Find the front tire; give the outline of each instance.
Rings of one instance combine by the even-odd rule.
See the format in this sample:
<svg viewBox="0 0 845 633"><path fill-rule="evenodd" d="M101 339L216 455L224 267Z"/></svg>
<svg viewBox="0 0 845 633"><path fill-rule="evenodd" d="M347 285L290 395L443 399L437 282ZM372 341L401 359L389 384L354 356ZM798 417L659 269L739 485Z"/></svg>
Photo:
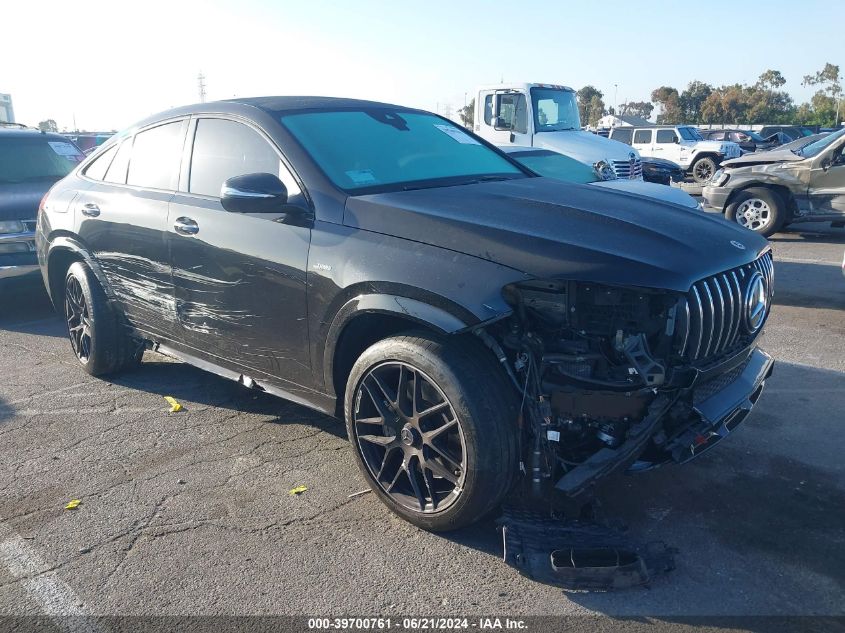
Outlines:
<svg viewBox="0 0 845 633"><path fill-rule="evenodd" d="M706 156L696 160L691 169L693 178L696 183L703 184L707 183L717 171L717 165L713 158Z"/></svg>
<svg viewBox="0 0 845 633"><path fill-rule="evenodd" d="M780 195L773 190L757 187L744 190L738 194L727 208L725 215L727 219L736 223L763 236L768 237L780 230L785 223L786 217L786 206Z"/></svg>
<svg viewBox="0 0 845 633"><path fill-rule="evenodd" d="M352 368L345 392L345 415L348 433L358 466L372 489L392 512L421 528L433 531L453 530L477 521L498 506L511 487L518 467L516 393L488 351L473 340L450 339L422 333L384 339L366 350Z"/></svg>
<svg viewBox="0 0 845 633"><path fill-rule="evenodd" d="M140 363L143 352L143 346L128 335L119 314L109 303L104 291L89 268L83 262L75 262L69 267L65 280L64 304L67 329L73 352L85 371L94 377L132 368Z"/></svg>

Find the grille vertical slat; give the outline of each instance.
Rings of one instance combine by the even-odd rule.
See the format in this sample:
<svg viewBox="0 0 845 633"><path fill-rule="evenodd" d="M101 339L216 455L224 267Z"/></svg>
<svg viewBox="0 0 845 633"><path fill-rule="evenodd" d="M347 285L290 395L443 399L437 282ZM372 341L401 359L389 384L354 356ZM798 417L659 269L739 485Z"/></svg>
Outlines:
<svg viewBox="0 0 845 633"><path fill-rule="evenodd" d="M706 280L701 282L703 289L702 298L707 300L702 302L706 325L703 323L702 331L707 333L704 336L705 344L705 348L703 353L704 357L709 357L713 341L714 327L714 306L712 296Z"/></svg>
<svg viewBox="0 0 845 633"><path fill-rule="evenodd" d="M693 307L692 305L693 319L691 322L696 325L694 338L696 340L694 352L692 354L692 359L698 359L700 355L701 345L703 337L703 315L702 302L697 288L693 286L692 291Z"/></svg>
<svg viewBox="0 0 845 633"><path fill-rule="evenodd" d="M718 328L714 336L714 344L713 353L719 353L722 348L722 341L724 333L724 322L725 304L717 278L713 277L709 282L704 282L713 286L714 310L714 326L718 321ZM718 299L718 305L715 304Z"/></svg>
<svg viewBox="0 0 845 633"><path fill-rule="evenodd" d="M729 348L732 343L734 328L735 330L735 320L734 301L731 287L726 275L723 274L716 277L717 282L724 291L725 303L725 315L726 327L724 335L724 341L722 345L723 350Z"/></svg>

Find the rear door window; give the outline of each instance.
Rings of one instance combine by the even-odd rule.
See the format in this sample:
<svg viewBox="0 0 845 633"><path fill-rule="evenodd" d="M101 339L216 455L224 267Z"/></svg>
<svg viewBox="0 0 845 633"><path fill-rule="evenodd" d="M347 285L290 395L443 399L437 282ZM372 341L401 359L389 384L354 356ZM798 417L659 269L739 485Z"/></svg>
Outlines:
<svg viewBox="0 0 845 633"><path fill-rule="evenodd" d="M652 130L641 130L636 130L633 142L635 144L651 144L652 140Z"/></svg>
<svg viewBox="0 0 845 633"><path fill-rule="evenodd" d="M178 183L186 121L176 121L151 128L138 133L135 137L128 171L127 184L148 188L168 190L176 190Z"/></svg>
<svg viewBox="0 0 845 633"><path fill-rule="evenodd" d="M670 129L665 129L663 130L658 130L656 134L656 143L660 144L675 143L678 138L674 130Z"/></svg>

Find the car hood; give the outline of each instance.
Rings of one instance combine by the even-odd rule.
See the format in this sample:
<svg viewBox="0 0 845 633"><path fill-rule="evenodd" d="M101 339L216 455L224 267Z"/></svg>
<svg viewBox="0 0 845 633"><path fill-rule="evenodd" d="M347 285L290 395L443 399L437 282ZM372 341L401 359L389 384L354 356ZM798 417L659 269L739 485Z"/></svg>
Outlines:
<svg viewBox="0 0 845 633"><path fill-rule="evenodd" d="M665 185L636 180L616 179L618 180L602 181L591 183L597 186L647 197L693 209L698 209L698 203L692 196L677 188Z"/></svg>
<svg viewBox="0 0 845 633"><path fill-rule="evenodd" d="M750 262L767 248L767 240L719 217L689 211L657 200L624 194L604 187L566 183L546 178L525 179L349 197L343 222L349 226L440 247L504 265L538 278L566 278L605 283L667 289L684 292L698 279Z"/></svg>
<svg viewBox="0 0 845 633"><path fill-rule="evenodd" d="M631 153L638 157L639 153L630 146L592 133L579 130L568 130L570 131L541 132L534 134L533 147L552 150L566 155L590 166L600 160L621 161L629 161Z"/></svg>
<svg viewBox="0 0 845 633"><path fill-rule="evenodd" d="M741 157L722 162L722 167L741 167L782 162L795 162L804 160L804 158L795 154L789 150L771 150L760 153L753 153L747 154Z"/></svg>
<svg viewBox="0 0 845 633"><path fill-rule="evenodd" d="M0 183L0 220L33 220L37 217L38 206L41 199L59 178L8 184Z"/></svg>

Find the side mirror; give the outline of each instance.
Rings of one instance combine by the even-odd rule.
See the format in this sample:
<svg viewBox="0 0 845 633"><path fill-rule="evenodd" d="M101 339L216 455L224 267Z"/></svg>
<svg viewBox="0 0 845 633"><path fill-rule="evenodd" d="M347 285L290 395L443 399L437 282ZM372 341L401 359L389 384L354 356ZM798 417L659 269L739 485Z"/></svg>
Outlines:
<svg viewBox="0 0 845 633"><path fill-rule="evenodd" d="M287 189L277 176L267 173L252 173L229 178L222 184L220 196L222 205L225 210L236 213L284 213L288 197Z"/></svg>
<svg viewBox="0 0 845 633"><path fill-rule="evenodd" d="M676 144L680 144L680 140L678 136L676 134L673 138L674 140L672 141Z"/></svg>

